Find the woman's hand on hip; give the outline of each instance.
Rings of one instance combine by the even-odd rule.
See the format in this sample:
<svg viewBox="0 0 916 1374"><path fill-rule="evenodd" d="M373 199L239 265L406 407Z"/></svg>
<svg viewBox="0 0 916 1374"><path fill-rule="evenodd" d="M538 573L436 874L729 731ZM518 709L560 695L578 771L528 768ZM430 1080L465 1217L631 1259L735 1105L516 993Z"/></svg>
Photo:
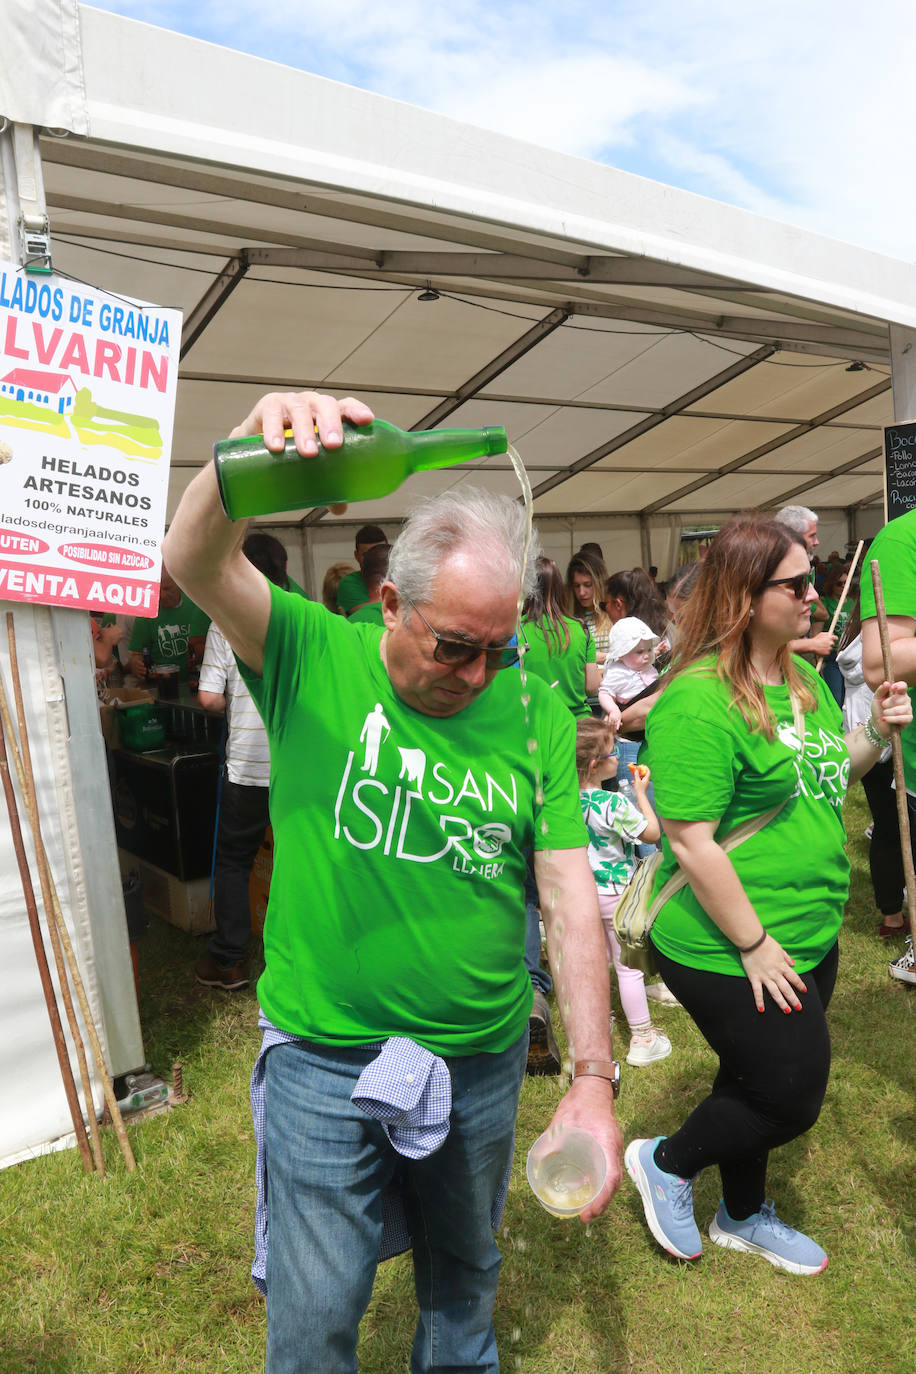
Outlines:
<svg viewBox="0 0 916 1374"><path fill-rule="evenodd" d="M768 935L761 946L741 957L745 973L750 982L758 1012L764 1012L764 989L768 992L777 1006L785 1013L803 1010L798 995L806 993L807 989L803 979L794 971L794 962L774 938Z"/></svg>

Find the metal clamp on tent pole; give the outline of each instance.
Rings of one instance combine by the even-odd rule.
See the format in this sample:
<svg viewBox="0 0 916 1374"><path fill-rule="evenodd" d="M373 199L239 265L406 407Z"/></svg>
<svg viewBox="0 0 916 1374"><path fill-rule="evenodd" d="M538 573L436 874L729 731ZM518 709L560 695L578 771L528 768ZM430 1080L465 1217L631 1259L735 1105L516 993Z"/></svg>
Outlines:
<svg viewBox="0 0 916 1374"><path fill-rule="evenodd" d="M19 263L28 273L46 275L52 272L50 222L47 215L37 129L30 125L12 124L12 140L19 205L19 213L17 221Z"/></svg>

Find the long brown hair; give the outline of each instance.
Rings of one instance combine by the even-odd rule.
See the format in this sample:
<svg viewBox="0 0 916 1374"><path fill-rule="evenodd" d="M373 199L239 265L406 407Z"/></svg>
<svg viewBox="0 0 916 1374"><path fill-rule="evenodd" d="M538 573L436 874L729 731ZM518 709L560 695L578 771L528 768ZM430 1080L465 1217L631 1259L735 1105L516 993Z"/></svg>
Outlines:
<svg viewBox="0 0 916 1374"><path fill-rule="evenodd" d="M615 572L605 582L605 593L608 598L622 600L626 608L626 615L640 619L659 635L664 633L668 621L667 609L658 588L643 568L635 567L631 569Z"/></svg>
<svg viewBox="0 0 916 1374"><path fill-rule="evenodd" d="M775 723L762 686L752 670L748 630L752 603L793 545L805 548L804 541L795 531L765 516L752 513L735 516L725 524L711 542L691 595L678 621L677 652L672 676L688 671L701 660L712 655L715 665L709 668L730 688L732 700L751 730L760 730L769 740L775 737ZM815 695L794 663L786 645L780 648L776 661L791 691L797 696L803 712L816 708Z"/></svg>
<svg viewBox="0 0 916 1374"><path fill-rule="evenodd" d="M534 589L523 605L522 620L540 624L545 634L548 656L552 655L552 641L559 653L568 648L570 641L569 628L565 621L566 605L566 592L561 572L554 561L544 556L539 556L536 565L536 577Z"/></svg>
<svg viewBox="0 0 916 1374"><path fill-rule="evenodd" d="M603 601L607 576L606 565L596 554L581 550L571 558L567 568L566 583L568 614L586 626L584 614L575 595L573 579L575 572L587 576L592 580L593 594L592 613L597 631L602 632L610 627L611 621L604 608Z"/></svg>

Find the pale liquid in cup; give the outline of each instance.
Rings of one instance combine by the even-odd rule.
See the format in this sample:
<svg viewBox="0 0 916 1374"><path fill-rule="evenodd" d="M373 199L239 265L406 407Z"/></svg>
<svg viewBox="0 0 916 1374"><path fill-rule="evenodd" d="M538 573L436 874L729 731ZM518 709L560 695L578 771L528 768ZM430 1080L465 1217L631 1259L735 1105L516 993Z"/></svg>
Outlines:
<svg viewBox="0 0 916 1374"><path fill-rule="evenodd" d="M548 1206L565 1210L583 1208L591 1201L595 1192L595 1183L580 1166L570 1162L561 1152L546 1156L537 1169L537 1183L539 1195Z"/></svg>

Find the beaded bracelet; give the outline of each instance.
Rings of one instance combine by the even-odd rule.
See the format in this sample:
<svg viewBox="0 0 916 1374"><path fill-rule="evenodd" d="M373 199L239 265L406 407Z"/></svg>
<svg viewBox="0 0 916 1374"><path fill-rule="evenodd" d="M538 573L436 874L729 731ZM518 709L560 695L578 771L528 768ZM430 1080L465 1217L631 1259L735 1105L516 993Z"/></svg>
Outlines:
<svg viewBox="0 0 916 1374"><path fill-rule="evenodd" d="M875 748L882 750L887 746L888 740L881 736L874 725L872 719L870 718L864 722L864 734L867 741Z"/></svg>
<svg viewBox="0 0 916 1374"><path fill-rule="evenodd" d="M748 947L741 947L735 946L740 955L745 955L753 952L761 946L767 937L767 931L764 929L758 939Z"/></svg>

